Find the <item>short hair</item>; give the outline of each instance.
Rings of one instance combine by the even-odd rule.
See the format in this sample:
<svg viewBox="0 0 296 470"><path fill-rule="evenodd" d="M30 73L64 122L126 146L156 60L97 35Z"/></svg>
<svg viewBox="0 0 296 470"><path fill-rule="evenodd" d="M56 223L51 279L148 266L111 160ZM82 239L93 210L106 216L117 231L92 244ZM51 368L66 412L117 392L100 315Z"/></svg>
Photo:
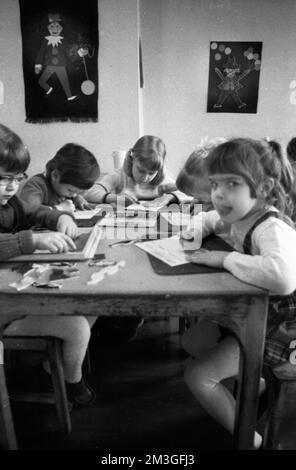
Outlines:
<svg viewBox="0 0 296 470"><path fill-rule="evenodd" d="M223 174L227 173L239 175L246 181L250 189L251 198L256 198L259 186L264 182L266 177L272 178L274 185L271 192L267 195L266 202L274 206L290 216L291 210L291 203L289 194L285 189L282 182L283 166L285 162L275 157L270 146L262 139L261 141L249 138L234 138L218 146L212 150L206 160L206 163L209 175L218 173Z"/></svg>
<svg viewBox="0 0 296 470"><path fill-rule="evenodd" d="M143 165L143 167L149 171L155 171L157 174L150 183L151 184L156 186L162 182L164 178L164 161L166 154L166 148L164 142L159 137L148 135L146 135L141 137L127 153L124 161L123 168L127 176L132 177L133 162L136 160Z"/></svg>
<svg viewBox="0 0 296 470"><path fill-rule="evenodd" d="M94 155L89 150L78 144L72 143L68 143L59 149L55 156L46 164L46 176L50 176L51 172L56 169L60 174L60 183L65 184L70 184L78 188L86 190L91 188L100 175L100 167Z"/></svg>
<svg viewBox="0 0 296 470"><path fill-rule="evenodd" d="M7 127L1 124L0 125L0 166L6 171L16 173L24 173L27 169L29 165L30 161L30 156L29 152L27 148L24 144L22 140L17 134Z"/></svg>
<svg viewBox="0 0 296 470"><path fill-rule="evenodd" d="M295 163L296 161L296 137L293 137L289 142L286 149L288 157L292 162L293 163Z"/></svg>

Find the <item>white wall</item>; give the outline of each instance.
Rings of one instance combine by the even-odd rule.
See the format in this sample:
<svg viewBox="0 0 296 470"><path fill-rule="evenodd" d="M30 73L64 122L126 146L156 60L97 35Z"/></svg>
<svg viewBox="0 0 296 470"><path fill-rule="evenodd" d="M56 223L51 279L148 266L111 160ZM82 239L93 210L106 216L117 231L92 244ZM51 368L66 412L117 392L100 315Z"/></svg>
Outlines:
<svg viewBox="0 0 296 470"><path fill-rule="evenodd" d="M19 5L18 0L0 0L0 80L4 85L4 104L0 105L0 122L9 126L23 138L30 151L32 159L29 173L33 174L44 169L45 162L53 157L58 148L68 142L76 142L85 146L95 154L99 161L104 172L112 169L113 165L111 156L112 150L130 148L139 136L138 64L138 0L99 0L99 107L99 123L77 123L67 122L44 124L25 123L24 85L22 67L22 44L21 39Z"/></svg>
<svg viewBox="0 0 296 470"><path fill-rule="evenodd" d="M98 0L100 44L99 49L99 123L71 123L33 124L25 122L24 88L22 68L22 49L18 0L0 0L0 80L4 85L4 104L0 104L0 121L19 133L29 147L32 158L30 174L42 170L47 160L66 142L74 141L84 145L96 154L103 171L109 171L113 166L111 156L112 150L129 148L141 134L154 134L163 138L168 149L167 166L175 176L182 163L202 137L248 135L256 137L269 136L279 140L284 146L296 132L296 105L291 104L289 84L296 76L295 46L296 42L296 0ZM257 114L206 113L209 57L209 44L211 40L223 41L262 41L263 45ZM145 88L139 92L138 85L138 5L140 1L142 47L144 63ZM139 115L142 108L143 116Z"/></svg>
<svg viewBox="0 0 296 470"><path fill-rule="evenodd" d="M168 152L167 165L175 175L181 164L186 158L203 136L213 137L220 136L228 137L238 135L259 138L266 136L279 140L285 147L290 138L296 135L296 105L292 105L289 100L290 93L289 84L296 76L295 46L296 42L296 0L141 0L141 33L144 62L145 86L143 93L143 133L158 135L164 139ZM210 41L222 41L262 41L263 45L257 114L206 113Z"/></svg>

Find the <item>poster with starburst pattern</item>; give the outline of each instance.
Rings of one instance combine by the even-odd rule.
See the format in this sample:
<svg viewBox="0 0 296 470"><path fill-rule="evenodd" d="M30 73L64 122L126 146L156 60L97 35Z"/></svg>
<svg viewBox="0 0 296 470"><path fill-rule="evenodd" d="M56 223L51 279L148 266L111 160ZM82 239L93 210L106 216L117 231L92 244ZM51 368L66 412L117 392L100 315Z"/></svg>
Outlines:
<svg viewBox="0 0 296 470"><path fill-rule="evenodd" d="M207 112L224 113L256 113L257 111L259 80L262 58L262 42L239 42L211 41L210 46L209 80L208 89Z"/></svg>

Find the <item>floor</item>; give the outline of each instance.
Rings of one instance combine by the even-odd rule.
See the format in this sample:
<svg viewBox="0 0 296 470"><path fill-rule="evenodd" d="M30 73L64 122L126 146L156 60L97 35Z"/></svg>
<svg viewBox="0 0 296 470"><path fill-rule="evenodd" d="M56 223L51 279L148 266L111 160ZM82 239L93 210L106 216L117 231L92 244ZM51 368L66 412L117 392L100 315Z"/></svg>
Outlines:
<svg viewBox="0 0 296 470"><path fill-rule="evenodd" d="M109 451L166 451L175 452L232 449L232 438L202 410L186 387L183 380L183 371L188 358L181 347L177 319L170 320L145 322L135 338L128 342L120 341L115 342L108 338L102 339L98 333L93 334L90 344L91 374L86 380L97 392L97 402L88 408L72 410L71 415L73 431L65 437L59 433L54 405L11 402L18 442L20 450L94 450L102 452Z"/></svg>

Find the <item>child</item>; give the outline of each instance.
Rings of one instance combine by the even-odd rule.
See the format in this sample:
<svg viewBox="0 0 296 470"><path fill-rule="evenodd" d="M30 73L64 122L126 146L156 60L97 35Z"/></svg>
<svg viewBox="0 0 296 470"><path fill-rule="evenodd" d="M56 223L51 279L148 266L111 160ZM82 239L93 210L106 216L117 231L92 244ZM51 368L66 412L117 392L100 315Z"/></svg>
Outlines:
<svg viewBox="0 0 296 470"><path fill-rule="evenodd" d="M25 172L30 162L30 154L19 137L7 127L0 125L0 259L3 261L15 256L27 253L31 253L36 249L47 249L53 253L66 251L77 248L72 239L67 235L65 227L70 228L71 224L76 227L71 215L67 213L43 207L36 209L29 208L18 199L16 195L19 185L25 176ZM4 334L8 336L55 336L63 340L63 361L67 392L70 400L82 406L88 405L95 400L95 392L82 380L81 369L88 344L90 335L90 328L87 319L82 316L63 316L41 317L26 317L12 321L7 320ZM37 224L61 232L35 233L29 228Z"/></svg>
<svg viewBox="0 0 296 470"><path fill-rule="evenodd" d="M197 246L201 238L213 233L229 233L233 246L238 251L230 252L216 251L192 254L189 259L193 262L226 269L241 280L269 290L278 296L271 296L265 347L264 360L266 364L273 367L285 362L289 356L289 344L291 340L285 333L283 327L291 320L295 323L296 314L295 305L296 278L295 274L296 256L296 233L294 225L286 214L286 195L281 183L282 169L280 161L274 158L269 147L263 142L245 138L238 138L222 144L212 150L207 159L207 166L211 188L211 196L215 210L199 214L200 224L193 242L185 241L183 246L189 250L191 244ZM239 366L239 345L234 336L230 335L223 339L210 351L193 361L185 373L185 381L196 398L207 411L212 416L230 432L234 431L235 403L234 397L220 381L238 374ZM254 441L255 449L260 447L263 438L255 432Z"/></svg>
<svg viewBox="0 0 296 470"><path fill-rule="evenodd" d="M200 205L202 205L202 210L206 212L213 209L211 198L211 188L208 178L208 174L206 166L206 160L209 153L215 146L226 141L224 138L215 138L211 140L202 139L197 149L192 152L186 161L176 180L177 189L188 195L193 197L191 204L191 214L196 215L200 210ZM199 320L197 323L195 322L186 330L181 339L183 348L193 357L198 356L200 351L212 347L220 336L220 327L207 320ZM188 231L191 238L191 223L186 231ZM194 228L194 216L191 222Z"/></svg>
<svg viewBox="0 0 296 470"><path fill-rule="evenodd" d="M201 204L204 212L213 208L210 195L211 193L210 185L208 179L206 164L206 159L211 149L220 143L225 142L225 139L221 138L217 138L209 141L203 139L200 145L190 154L176 180L176 186L178 190L188 195L193 197L193 204Z"/></svg>
<svg viewBox="0 0 296 470"><path fill-rule="evenodd" d="M99 166L96 159L92 153L80 145L73 143L67 143L57 151L56 155L46 164L46 170L44 174L38 174L29 179L24 185L20 194L21 199L33 207L42 205L49 206L72 213L74 212L75 208L82 209L91 209L92 207L82 196L95 182L99 176L100 172Z"/></svg>
<svg viewBox="0 0 296 470"><path fill-rule="evenodd" d="M164 195L167 204L183 196L177 192L175 196L173 193L176 189L175 181L167 175L164 165L164 161L166 154L166 148L164 143L160 138L149 135L145 135L138 140L133 147L127 153L124 162L123 167L107 175L94 185L87 193L85 197L90 203L100 203L117 204L124 207L134 203L141 199L146 200L154 199Z"/></svg>

